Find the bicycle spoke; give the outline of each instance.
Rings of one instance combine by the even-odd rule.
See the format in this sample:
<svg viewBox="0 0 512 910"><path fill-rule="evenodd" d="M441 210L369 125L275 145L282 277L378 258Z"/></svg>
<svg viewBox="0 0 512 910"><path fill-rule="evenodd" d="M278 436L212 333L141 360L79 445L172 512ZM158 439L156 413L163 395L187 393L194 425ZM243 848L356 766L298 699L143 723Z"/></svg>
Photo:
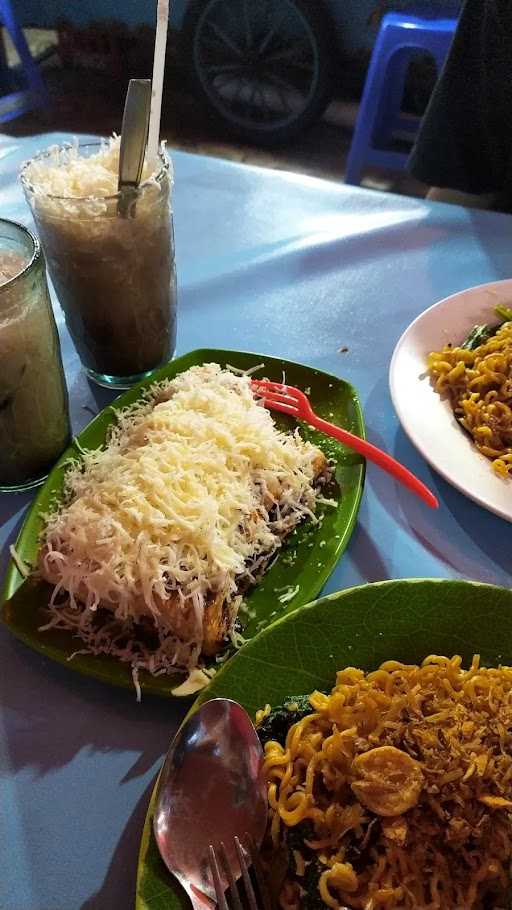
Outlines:
<svg viewBox="0 0 512 910"><path fill-rule="evenodd" d="M216 90L220 96L222 90L227 88L234 80L233 74L219 74L215 76L212 84L216 86ZM221 78L224 81L220 82Z"/></svg>
<svg viewBox="0 0 512 910"><path fill-rule="evenodd" d="M236 75L240 73L242 69L242 64L237 63L229 64L206 64L205 67L206 71L214 75L218 75L228 73L232 73Z"/></svg>
<svg viewBox="0 0 512 910"><path fill-rule="evenodd" d="M287 66L288 70L295 71L299 74L306 75L313 75L316 71L316 67L314 63L309 64L296 61L288 61Z"/></svg>
<svg viewBox="0 0 512 910"><path fill-rule="evenodd" d="M254 102L257 112L260 116L259 119L264 119L264 111L262 108L261 101L262 99L261 92L257 83L253 82L253 88L251 97ZM260 99L258 102L258 98Z"/></svg>
<svg viewBox="0 0 512 910"><path fill-rule="evenodd" d="M276 62L283 61L288 63L292 63L296 61L302 63L304 60L304 56L311 58L311 48L302 43L289 47L283 47L279 50L273 52L266 56L266 60L269 62ZM303 55L301 60L300 56L301 52ZM297 61L297 55L299 55L299 59Z"/></svg>
<svg viewBox="0 0 512 910"><path fill-rule="evenodd" d="M265 78L275 87L290 92L297 92L297 87L291 83L284 79L280 77L275 73L271 71L265 72Z"/></svg>
<svg viewBox="0 0 512 910"><path fill-rule="evenodd" d="M264 90L264 86L257 85L257 96L255 93L255 98L258 97L260 98L260 109L264 120L268 121L272 115L272 112L267 102Z"/></svg>
<svg viewBox="0 0 512 910"><path fill-rule="evenodd" d="M247 89L247 95L244 99L244 103L247 111L252 113L254 110L254 99L256 88L255 83L253 79L249 79L246 81Z"/></svg>
<svg viewBox="0 0 512 910"><path fill-rule="evenodd" d="M265 36L262 40L258 49L258 53L260 56L264 54L273 38L279 31L285 23L288 17L288 13L285 9L284 15L273 24Z"/></svg>
<svg viewBox="0 0 512 910"><path fill-rule="evenodd" d="M244 12L245 27L246 35L246 45L247 49L252 49L252 30L251 26L250 13L248 4L248 0L243 0Z"/></svg>
<svg viewBox="0 0 512 910"><path fill-rule="evenodd" d="M243 52L218 24L208 20L208 26L217 36L221 42L240 58L243 59Z"/></svg>
<svg viewBox="0 0 512 910"><path fill-rule="evenodd" d="M281 87L276 84L271 78L271 74L266 74L266 78L274 90L276 95L278 96L281 102L282 107L286 113L291 113L291 108Z"/></svg>
<svg viewBox="0 0 512 910"><path fill-rule="evenodd" d="M201 39L201 50L203 51L206 49L216 53L218 57L226 58L229 56L226 51L225 45L217 38L214 37L216 36L208 37L202 34Z"/></svg>
<svg viewBox="0 0 512 910"><path fill-rule="evenodd" d="M240 110L240 115L243 116L243 111L247 110L248 102L245 93L240 94L240 91L234 99L233 98L233 103L238 105L238 109ZM245 92L245 87L248 87L248 81L246 76L242 74L240 78L240 83Z"/></svg>
<svg viewBox="0 0 512 910"><path fill-rule="evenodd" d="M236 106L240 101L240 97L246 83L246 79L240 78L238 81L236 92L234 97L232 100L232 104ZM242 101L244 100L246 99L242 99Z"/></svg>

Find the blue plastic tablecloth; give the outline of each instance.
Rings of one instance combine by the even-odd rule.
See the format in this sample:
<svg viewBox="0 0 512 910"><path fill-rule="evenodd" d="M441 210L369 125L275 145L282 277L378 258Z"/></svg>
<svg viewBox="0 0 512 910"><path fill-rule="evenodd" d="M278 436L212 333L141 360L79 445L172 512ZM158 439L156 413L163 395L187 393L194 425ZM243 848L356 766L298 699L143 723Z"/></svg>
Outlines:
<svg viewBox="0 0 512 910"><path fill-rule="evenodd" d="M384 447L418 474L438 494L442 507L434 513L370 464L358 524L346 553L326 586L326 592L389 577L460 577L511 585L510 526L472 503L434 473L412 447L399 426L390 401L387 378L390 357L398 337L415 316L438 299L469 286L512 274L512 217L357 189L300 176L244 166L176 152L175 222L180 296L178 354L202 346L252 350L300 361L334 373L354 384L361 395L369 439ZM133 695L80 677L29 651L0 628L0 910L123 910L132 906L139 839L152 781L185 705L147 698L138 706ZM31 224L17 180L18 165L37 150L70 137L54 134L27 139L0 138L0 214ZM56 304L75 432L113 396L85 380ZM1 571L31 496L0 496Z"/></svg>

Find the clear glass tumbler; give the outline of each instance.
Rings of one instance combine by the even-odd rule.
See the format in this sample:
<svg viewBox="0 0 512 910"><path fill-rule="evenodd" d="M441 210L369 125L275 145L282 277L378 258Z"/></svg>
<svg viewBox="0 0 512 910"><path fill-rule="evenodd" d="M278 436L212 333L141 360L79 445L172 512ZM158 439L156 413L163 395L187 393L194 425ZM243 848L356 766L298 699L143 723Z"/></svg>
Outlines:
<svg viewBox="0 0 512 910"><path fill-rule="evenodd" d="M133 191L128 209L119 193L107 196L62 197L43 192L30 183L31 162L60 155L64 164L70 153L70 146L46 150L24 166L21 177L24 192L33 214L44 250L49 273L65 315L66 323L87 374L102 386L128 388L174 355L176 336L176 280L174 238L171 205L172 180L167 156L161 150L158 172ZM78 155L86 159L100 150L100 143L78 145Z"/></svg>
<svg viewBox="0 0 512 910"><path fill-rule="evenodd" d="M59 339L47 288L44 259L37 238L23 226L7 220L0 220L0 492L17 492L29 489L42 482L70 440L70 430L67 392L62 364Z"/></svg>

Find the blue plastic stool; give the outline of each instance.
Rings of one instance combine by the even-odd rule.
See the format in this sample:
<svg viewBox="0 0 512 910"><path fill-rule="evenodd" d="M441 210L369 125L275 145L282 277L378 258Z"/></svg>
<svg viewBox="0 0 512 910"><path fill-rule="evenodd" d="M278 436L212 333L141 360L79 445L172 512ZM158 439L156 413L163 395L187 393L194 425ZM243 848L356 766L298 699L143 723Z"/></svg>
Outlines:
<svg viewBox="0 0 512 910"><path fill-rule="evenodd" d="M37 107L49 107L49 96L38 66L31 54L22 29L19 24L10 0L0 0L0 22L8 31L19 56L22 69L28 86L25 90L12 91L0 96L0 123L9 121ZM3 59L0 74L0 84L9 84L9 69Z"/></svg>
<svg viewBox="0 0 512 910"><path fill-rule="evenodd" d="M404 12L389 12L383 19L372 55L347 163L345 182L359 186L364 168L368 165L375 165L398 171L404 170L409 156L405 153L388 149L393 132L399 130L409 133L412 141L417 131L421 118L404 117L401 113L401 106L408 67L413 57L420 53L428 53L433 56L439 72L444 64L457 24L457 18L431 18Z"/></svg>

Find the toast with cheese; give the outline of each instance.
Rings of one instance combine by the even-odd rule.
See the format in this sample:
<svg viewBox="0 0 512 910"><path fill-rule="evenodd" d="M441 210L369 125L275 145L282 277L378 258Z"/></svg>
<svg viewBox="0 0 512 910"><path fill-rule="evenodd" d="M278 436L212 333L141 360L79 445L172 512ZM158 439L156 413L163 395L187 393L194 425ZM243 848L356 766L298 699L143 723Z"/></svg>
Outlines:
<svg viewBox="0 0 512 910"><path fill-rule="evenodd" d="M152 387L143 401L121 413L103 449L87 453L67 471L64 501L48 516L41 540L38 573L55 587L50 609L58 626L73 628L93 652L96 646L159 673L177 666L190 670L202 655L217 654L232 631L243 592L260 578L284 540L303 519L314 517L318 490L329 475L328 461L320 450L296 433L282 433L252 391L248 375L238 376L212 363L183 372L176 379ZM158 642L151 661L140 642L149 629Z"/></svg>

